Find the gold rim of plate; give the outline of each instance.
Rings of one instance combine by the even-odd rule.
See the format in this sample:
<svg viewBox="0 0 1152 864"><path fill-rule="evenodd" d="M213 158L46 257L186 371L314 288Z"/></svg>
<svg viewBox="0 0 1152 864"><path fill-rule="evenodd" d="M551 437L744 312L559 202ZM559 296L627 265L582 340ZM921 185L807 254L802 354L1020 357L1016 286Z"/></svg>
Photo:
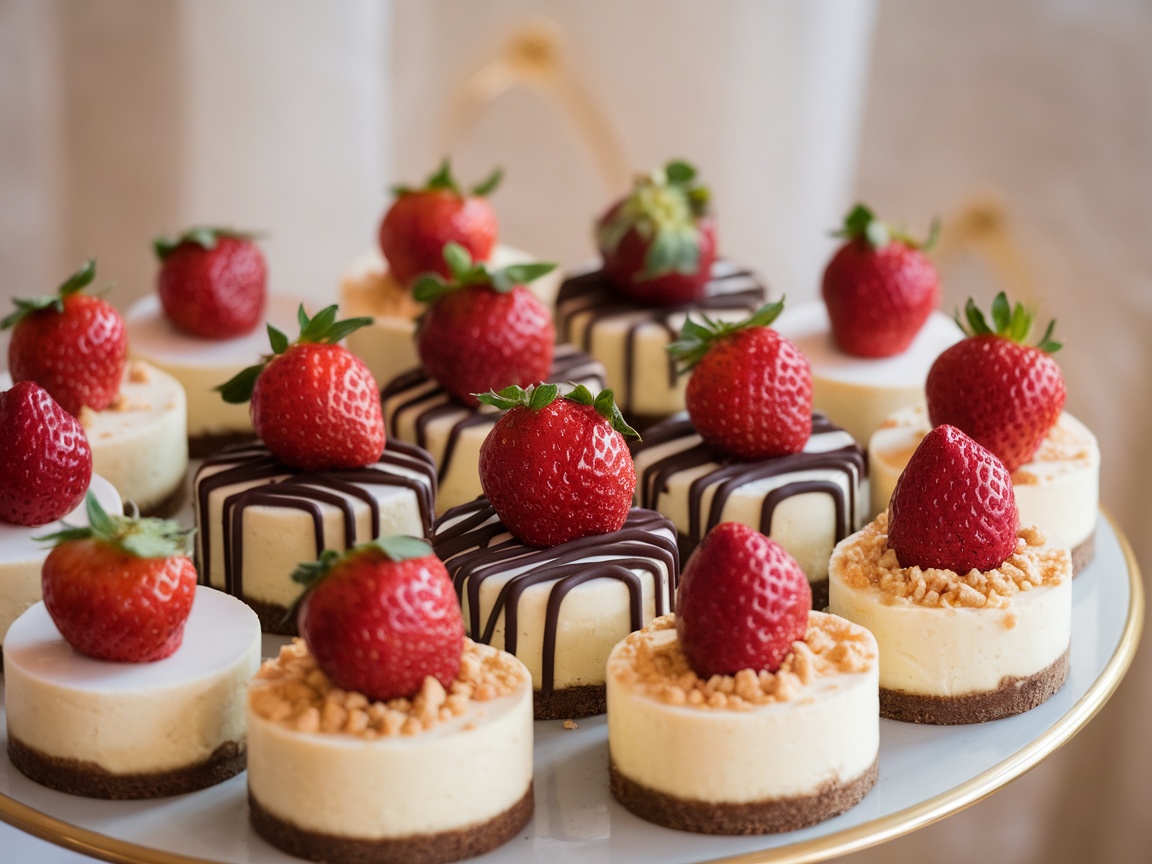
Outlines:
<svg viewBox="0 0 1152 864"><path fill-rule="evenodd" d="M1129 609L1117 648L1096 680L1070 710L1044 734L1003 761L955 788L895 813L822 837L761 851L714 859L710 864L808 864L851 853L897 838L973 805L1018 778L1071 739L1101 710L1123 679L1136 653L1144 621L1144 593L1139 568L1128 540L1108 511L1100 510L1115 534L1127 567L1129 587ZM221 862L142 846L69 824L0 793L0 819L19 830L72 851L115 864L217 864Z"/></svg>

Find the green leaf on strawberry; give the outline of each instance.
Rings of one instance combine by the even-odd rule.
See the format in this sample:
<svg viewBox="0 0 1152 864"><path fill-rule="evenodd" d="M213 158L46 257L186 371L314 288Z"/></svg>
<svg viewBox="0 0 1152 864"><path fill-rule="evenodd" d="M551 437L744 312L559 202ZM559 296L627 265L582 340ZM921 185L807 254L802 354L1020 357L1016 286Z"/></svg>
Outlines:
<svg viewBox="0 0 1152 864"><path fill-rule="evenodd" d="M435 173L430 176L423 187L415 187L400 185L392 187L393 194L399 196L429 191L449 191L464 198L464 192L452 173L449 159L445 157L438 167ZM470 194L479 197L486 197L494 191L502 180L503 173L501 168L495 168L489 176L469 189Z"/></svg>
<svg viewBox="0 0 1152 864"><path fill-rule="evenodd" d="M94 494L89 491L84 499L89 525L82 527L69 526L52 534L34 538L38 542L49 542L55 545L69 541L92 539L102 540L125 552L140 558L162 558L174 556L189 556L191 552L191 540L196 528L182 529L176 521L156 518L113 515L106 512Z"/></svg>
<svg viewBox="0 0 1152 864"><path fill-rule="evenodd" d="M194 226L174 237L163 235L153 240L153 250L159 260L164 262L182 243L193 243L208 251L215 248L220 238L228 237L240 240L251 241L261 238L260 232L243 231L226 227L206 226Z"/></svg>
<svg viewBox="0 0 1152 864"><path fill-rule="evenodd" d="M785 297L780 300L763 306L747 318L737 322L725 322L712 319L706 315L701 315L703 323L698 323L690 318L686 319L678 339L667 346L667 351L681 363L681 373L691 370L717 341L736 332L756 327L769 327L784 309Z"/></svg>
<svg viewBox="0 0 1152 864"><path fill-rule="evenodd" d="M574 384L569 392L561 395L557 384L543 383L523 388L513 384L496 392L472 394L482 403L504 410L520 407L525 407L533 411L539 411L551 404L559 397L577 404L592 406L600 416L607 420L615 431L626 437L640 439L639 433L627 423L615 402L613 390L606 389L595 395L582 384Z"/></svg>
<svg viewBox="0 0 1152 864"><path fill-rule="evenodd" d="M880 221L868 207L859 203L846 215L843 227L831 235L851 240L864 240L874 249L882 249L888 246L891 242L896 241L912 249L928 251L935 245L939 234L939 220L933 218L928 237L922 241L917 240L902 230L896 230Z"/></svg>
<svg viewBox="0 0 1152 864"><path fill-rule="evenodd" d="M380 549L393 562L426 557L433 554L432 548L426 540L403 535L381 537L344 551L331 549L324 550L318 560L313 562L302 562L292 574L293 581L310 588L324 578L336 563L344 558L357 552L372 548Z"/></svg>
<svg viewBox="0 0 1152 864"><path fill-rule="evenodd" d="M88 259L77 272L72 275L59 286L55 294L33 298L13 300L17 309L0 321L0 331L14 326L27 316L43 309L54 308L57 313L63 313L64 309L63 301L66 297L80 292L94 281L96 273L96 259Z"/></svg>
<svg viewBox="0 0 1152 864"><path fill-rule="evenodd" d="M474 261L463 245L449 241L443 248L443 257L450 270L451 278L447 279L436 273L428 273L419 277L413 287L413 297L420 302L430 303L445 295L472 285L487 285L499 293L509 293L518 285L524 285L554 270L556 265L552 263L537 263L515 264L504 268L490 269L486 262Z"/></svg>
<svg viewBox="0 0 1152 864"><path fill-rule="evenodd" d="M958 326L968 337L993 335L1006 338L1015 343L1026 345L1036 314L1018 301L1014 306L1010 304L1005 293L1000 291L994 299L991 307L992 325L988 323L984 314L976 304L972 297L967 300L964 311L967 327L958 310L954 317ZM1051 339L1056 321L1052 319L1034 347L1048 354L1056 353L1063 344Z"/></svg>

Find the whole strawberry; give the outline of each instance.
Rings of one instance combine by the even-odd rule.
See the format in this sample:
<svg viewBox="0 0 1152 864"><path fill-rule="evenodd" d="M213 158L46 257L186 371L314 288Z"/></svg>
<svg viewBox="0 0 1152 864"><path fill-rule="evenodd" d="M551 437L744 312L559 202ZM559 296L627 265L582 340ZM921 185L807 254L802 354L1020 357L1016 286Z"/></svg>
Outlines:
<svg viewBox="0 0 1152 864"><path fill-rule="evenodd" d="M267 267L263 254L254 241L255 234L223 228L195 227L174 238L161 237L154 241L154 252L162 263L158 278L158 293L164 311L175 326L197 337L208 339L228 339L248 333L255 329L263 318L267 294Z"/></svg>
<svg viewBox="0 0 1152 864"><path fill-rule="evenodd" d="M447 243L454 242L463 247L474 260L487 260L491 257L498 231L497 220L487 198L500 182L502 173L498 168L485 180L464 193L451 173L449 162L446 158L422 188L397 187L394 191L397 197L383 219L379 229L380 247L393 276L403 285L409 284L421 274L434 272L446 277L451 276L441 252Z"/></svg>
<svg viewBox="0 0 1152 864"><path fill-rule="evenodd" d="M555 329L549 309L523 286L555 268L553 264L519 264L500 270L490 270L482 263L474 263L465 248L449 242L442 253L452 275L448 282L438 275L425 275L413 286L415 299L429 304L417 331L417 348L425 371L460 402L473 408L479 404L474 393L498 389L514 384L522 386L547 378L551 370L555 340Z"/></svg>
<svg viewBox="0 0 1152 864"><path fill-rule="evenodd" d="M480 446L479 471L482 489L507 529L526 544L545 548L580 538L619 531L627 518L636 484L635 469L624 437L640 437L624 420L614 401L611 389L594 396L581 384L562 397L556 385L540 384L525 390L516 386L479 396L482 403L506 410Z"/></svg>
<svg viewBox="0 0 1152 864"><path fill-rule="evenodd" d="M709 189L696 183L696 169L684 161L671 161L662 168L638 177L629 195L612 205L596 224L596 241L603 260L603 274L617 291L635 301L647 305L678 305L694 301L703 296L715 256L715 225L708 212Z"/></svg>
<svg viewBox="0 0 1152 864"><path fill-rule="evenodd" d="M889 504L888 546L895 551L901 567L941 568L964 574L974 569L984 571L1000 566L1015 550L1019 517L1010 474L993 454L953 426L937 426L922 440L898 480Z"/></svg>
<svg viewBox="0 0 1152 864"><path fill-rule="evenodd" d="M90 259L81 269L62 284L55 295L28 300L16 299L17 310L0 322L0 329L14 327L8 351L9 370L14 382L30 380L40 384L64 410L77 417L84 406L96 411L106 409L118 395L128 347L124 322L115 308L101 298L79 293L95 279L95 261Z"/></svg>
<svg viewBox="0 0 1152 864"><path fill-rule="evenodd" d="M941 299L938 272L924 253L934 244L937 227L935 223L928 240L921 243L880 223L866 206L857 205L846 217L843 229L836 234L847 239L829 261L823 276L822 291L835 341L843 351L856 356L874 358L893 356L905 350Z"/></svg>
<svg viewBox="0 0 1152 864"><path fill-rule="evenodd" d="M740 323L716 322L704 316L704 325L687 318L679 339L667 348L692 374L686 388L686 406L696 431L706 443L736 458L754 460L801 452L812 432L812 379L808 361L796 346L769 326L783 309L783 300L765 306Z"/></svg>
<svg viewBox="0 0 1152 864"><path fill-rule="evenodd" d="M1051 322L1035 347L1026 344L1035 317L1018 302L1013 309L1002 292L992 304L993 330L971 298L966 304L966 316L971 329L964 327L957 314L957 323L968 337L943 352L932 365L926 381L926 397L931 424L952 424L994 453L1011 472L1030 461L1059 417L1067 396L1061 370L1050 355L1062 347L1051 339L1055 321Z"/></svg>
<svg viewBox="0 0 1152 864"><path fill-rule="evenodd" d="M81 653L102 660L122 662L150 662L168 657L179 648L195 595L197 574L189 554L190 534L173 521L106 514L93 494L87 496L88 527L67 529L42 539L56 542L43 564L41 581L45 606L64 639Z"/></svg>
<svg viewBox="0 0 1152 864"><path fill-rule="evenodd" d="M76 419L62 409L42 387L32 381L22 381L0 394L0 452L0 520L24 526L37 526L58 520L76 508L84 497L92 475L91 451L84 429Z"/></svg>
<svg viewBox="0 0 1152 864"><path fill-rule="evenodd" d="M359 692L376 701L411 697L420 690L427 675L434 677L446 688L458 676L463 648L464 631L462 615L448 571L425 541L409 537L385 537L344 552L325 551L318 562L301 565L292 578L309 587L299 607L298 628L321 670L339 687Z"/></svg>
<svg viewBox="0 0 1152 864"><path fill-rule="evenodd" d="M718 675L732 675L744 669L776 671L792 649L792 644L806 636L812 592L804 573L794 559L775 542L754 529L738 522L719 523L706 535L683 569L677 591L676 629L682 649L693 671L702 678Z"/></svg>
<svg viewBox="0 0 1152 864"><path fill-rule="evenodd" d="M366 317L337 321L337 307L333 304L309 319L302 305L297 313L302 333L291 345L287 336L269 324L268 331L273 353L260 364L245 369L218 389L227 403L241 403L251 400L250 413L255 431L275 457L290 467L310 471L360 467L379 460L385 446L385 430L377 385L365 364L337 342L372 320Z"/></svg>

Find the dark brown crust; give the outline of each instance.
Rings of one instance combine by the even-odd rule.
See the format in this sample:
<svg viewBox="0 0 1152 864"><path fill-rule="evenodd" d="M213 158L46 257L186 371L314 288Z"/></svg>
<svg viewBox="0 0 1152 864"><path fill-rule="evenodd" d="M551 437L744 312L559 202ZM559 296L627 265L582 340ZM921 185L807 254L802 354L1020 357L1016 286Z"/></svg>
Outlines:
<svg viewBox="0 0 1152 864"><path fill-rule="evenodd" d="M166 518L174 517L180 510L186 499L186 483L182 481L171 493L148 508L140 510L140 516Z"/></svg>
<svg viewBox="0 0 1152 864"><path fill-rule="evenodd" d="M126 800L159 798L187 793L220 783L244 771L246 766L246 750L243 743L229 742L221 745L203 762L168 771L137 774L115 774L91 762L48 756L37 751L13 737L8 737L8 755L13 765L23 774L41 785L66 793L92 798Z"/></svg>
<svg viewBox="0 0 1152 864"><path fill-rule="evenodd" d="M880 688L880 717L905 722L938 725L960 725L990 721L1022 713L1040 705L1061 689L1067 678L1069 670L1069 652L1067 648L1052 664L1035 674L1024 678L1005 677L995 690L951 697L928 696Z"/></svg>
<svg viewBox="0 0 1152 864"><path fill-rule="evenodd" d="M535 690L533 696L534 720L555 720L574 719L606 713L606 684L598 685L580 685L558 689L548 692Z"/></svg>
<svg viewBox="0 0 1152 864"><path fill-rule="evenodd" d="M302 829L271 814L248 792L250 822L256 832L275 847L292 855L309 860L347 864L442 864L480 855L504 844L517 835L531 820L534 808L533 789L531 783L524 796L512 807L488 821L456 830L391 839L368 840L323 834Z"/></svg>
<svg viewBox="0 0 1152 864"><path fill-rule="evenodd" d="M1087 539L1071 550L1073 576L1077 575L1090 564L1094 557L1095 553L1095 537L1096 533L1094 529Z"/></svg>
<svg viewBox="0 0 1152 864"><path fill-rule="evenodd" d="M874 785L878 776L878 757L862 775L846 782L828 780L812 794L744 803L719 803L680 798L648 788L625 776L610 762L610 780L612 795L627 809L644 820L666 827L705 834L746 835L778 833L800 829L839 815L859 803Z"/></svg>
<svg viewBox="0 0 1152 864"><path fill-rule="evenodd" d="M195 459L209 457L232 445L251 443L257 439L253 430L243 432L237 431L222 433L207 433L189 437L188 441L189 451L189 457Z"/></svg>
<svg viewBox="0 0 1152 864"><path fill-rule="evenodd" d="M276 635L293 636L299 635L295 616L289 616L289 610L282 605L257 600L244 596L238 597L255 612L259 618L262 632Z"/></svg>

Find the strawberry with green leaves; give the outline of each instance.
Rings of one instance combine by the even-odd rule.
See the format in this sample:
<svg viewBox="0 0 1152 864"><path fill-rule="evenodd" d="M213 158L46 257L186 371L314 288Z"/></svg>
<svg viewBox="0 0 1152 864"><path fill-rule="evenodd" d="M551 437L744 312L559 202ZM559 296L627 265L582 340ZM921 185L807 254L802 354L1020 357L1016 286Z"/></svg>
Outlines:
<svg viewBox="0 0 1152 864"><path fill-rule="evenodd" d="M449 160L445 159L435 174L421 188L395 187L396 199L385 215L379 229L379 244L392 274L402 285L409 285L421 274L434 272L446 277L451 275L441 252L447 243L453 242L463 247L473 260L489 260L495 246L498 230L496 217L487 199L500 182L503 173L498 168L486 179L465 192L452 175Z"/></svg>
<svg viewBox="0 0 1152 864"><path fill-rule="evenodd" d="M94 411L106 409L118 395L128 349L126 329L119 312L102 298L82 293L95 279L96 261L89 259L80 270L60 285L55 294L38 298L15 300L18 309L0 322L0 329L14 328L8 350L8 367L14 382L34 381L44 388L64 410L77 417L84 406Z"/></svg>
<svg viewBox="0 0 1152 864"><path fill-rule="evenodd" d="M783 309L784 300L766 305L741 322L726 323L703 316L703 324L687 319L678 340L667 348L682 364L682 370L692 372L686 388L686 407L697 432L707 444L739 459L758 460L800 452L810 437L812 426L812 378L808 361L795 345L770 327Z"/></svg>
<svg viewBox="0 0 1152 864"><path fill-rule="evenodd" d="M1052 339L1054 320L1034 346L1027 343L1035 316L1018 302L1013 308L1002 292L993 301L991 327L972 299L967 300L966 311L967 329L957 313L957 323L968 337L945 350L932 365L926 381L926 400L932 425L952 424L994 453L1011 472L1030 461L1059 417L1067 395L1061 370L1051 355L1062 346Z"/></svg>
<svg viewBox="0 0 1152 864"><path fill-rule="evenodd" d="M460 402L473 408L480 403L473 394L515 385L525 386L550 376L555 342L555 330L550 310L524 286L556 268L554 264L536 263L512 265L502 269L491 269L482 262L474 262L465 248L450 242L443 248L443 259L452 275L447 279L437 274L426 274L414 284L414 298L429 305L417 329L417 349L425 371Z"/></svg>
<svg viewBox="0 0 1152 864"><path fill-rule="evenodd" d="M603 275L617 291L635 301L647 305L678 305L691 302L703 296L715 256L715 226L708 207L710 196L708 188L697 183L697 169L683 161L671 161L662 168L638 177L629 195L611 206L596 224L596 242L603 260Z"/></svg>
<svg viewBox="0 0 1152 864"><path fill-rule="evenodd" d="M290 467L310 471L361 467L379 460L385 446L385 430L377 385L365 363L338 343L350 333L372 321L369 317L337 321L337 306L329 306L310 319L302 304L297 314L301 332L295 343L271 325L267 327L273 353L218 388L226 402L239 404L251 400L250 413L255 431L275 457Z"/></svg>
<svg viewBox="0 0 1152 864"><path fill-rule="evenodd" d="M452 582L445 567L426 542L413 537L385 537L343 552L326 550L318 562L301 565L292 578L308 588L298 607L298 629L321 670L340 688L359 692L376 701L414 697L429 675L447 688L459 673L464 641L463 619Z"/></svg>
<svg viewBox="0 0 1152 864"><path fill-rule="evenodd" d="M907 348L941 299L938 272L925 254L934 244L939 225L934 223L928 239L922 243L880 222L866 206L859 204L845 218L844 226L836 235L846 240L829 261L823 276L822 291L835 341L844 352L856 356L874 358L894 356Z"/></svg>
<svg viewBox="0 0 1152 864"><path fill-rule="evenodd" d="M526 389L516 386L478 396L481 402L506 411L484 440L479 453L479 472L482 489L506 528L525 544L546 548L584 537L619 531L627 518L636 484L635 470L625 438L639 436L624 420L609 389L594 396L581 384L562 397L555 384L537 384Z"/></svg>
<svg viewBox="0 0 1152 864"><path fill-rule="evenodd" d="M150 662L168 657L179 648L195 595L197 574L190 556L190 531L184 531L174 521L107 514L91 492L87 497L88 526L67 529L40 539L56 543L43 564L41 581L45 606L61 635L79 652L97 659L120 662Z"/></svg>
<svg viewBox="0 0 1152 864"><path fill-rule="evenodd" d="M267 295L267 265L253 233L224 228L202 226L191 228L174 238L162 237L154 240L153 249L161 263L158 279L158 293L164 312L176 327L192 335L207 339L228 339L253 331L263 318Z"/></svg>

